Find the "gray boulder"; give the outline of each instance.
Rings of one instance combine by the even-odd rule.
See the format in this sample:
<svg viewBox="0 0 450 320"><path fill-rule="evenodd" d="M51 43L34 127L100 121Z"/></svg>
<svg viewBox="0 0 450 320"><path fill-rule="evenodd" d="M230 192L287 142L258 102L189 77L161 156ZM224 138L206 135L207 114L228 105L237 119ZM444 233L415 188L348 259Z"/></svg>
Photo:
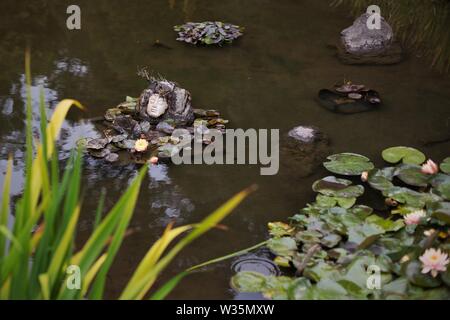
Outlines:
<svg viewBox="0 0 450 320"><path fill-rule="evenodd" d="M394 40L394 34L391 26L387 23L383 17L381 17L381 29L369 29L367 24L370 14L366 13L355 20L354 24L341 32L341 41L346 51L351 54L358 55L368 55L380 54L387 51L390 47Z"/></svg>

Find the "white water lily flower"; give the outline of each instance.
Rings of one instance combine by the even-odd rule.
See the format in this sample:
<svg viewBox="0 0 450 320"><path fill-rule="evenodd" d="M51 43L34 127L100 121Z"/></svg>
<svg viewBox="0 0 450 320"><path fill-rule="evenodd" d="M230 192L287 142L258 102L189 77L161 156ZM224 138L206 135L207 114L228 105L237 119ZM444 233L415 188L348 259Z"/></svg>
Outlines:
<svg viewBox="0 0 450 320"><path fill-rule="evenodd" d="M426 163L422 165L421 172L425 174L433 175L437 173L438 173L439 169L436 163L429 159Z"/></svg>
<svg viewBox="0 0 450 320"><path fill-rule="evenodd" d="M417 210L419 211L415 211L404 216L404 220L406 225L415 225L419 224L422 218L426 217L426 214L424 210Z"/></svg>
<svg viewBox="0 0 450 320"><path fill-rule="evenodd" d="M143 139L137 139L135 143L135 147L134 147L137 152L145 152L147 149L149 144L147 140Z"/></svg>
<svg viewBox="0 0 450 320"><path fill-rule="evenodd" d="M438 274L438 272L445 272L449 263L448 254L443 252L439 249L430 248L426 250L424 254L419 258L423 265L422 272L425 274L431 271L431 275L435 278Z"/></svg>

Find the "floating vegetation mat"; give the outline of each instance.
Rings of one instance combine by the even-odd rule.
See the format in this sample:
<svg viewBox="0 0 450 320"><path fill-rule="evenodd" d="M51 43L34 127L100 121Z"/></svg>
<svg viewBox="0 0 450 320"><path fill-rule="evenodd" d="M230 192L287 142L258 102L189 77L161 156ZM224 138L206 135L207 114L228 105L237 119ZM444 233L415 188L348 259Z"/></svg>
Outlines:
<svg viewBox="0 0 450 320"><path fill-rule="evenodd" d="M335 86L333 90L325 89L321 89L318 94L318 100L321 105L330 111L338 113L350 114L374 110L374 109L382 103L379 93L376 91L368 88L364 85L354 84L347 82L342 85Z"/></svg>
<svg viewBox="0 0 450 320"><path fill-rule="evenodd" d="M192 44L217 45L229 44L238 38L243 35L244 28L233 24L220 22L219 21L213 22L207 21L209 22L203 22L197 23L193 22L189 22L185 24L175 26L174 29L178 34L177 40Z"/></svg>
<svg viewBox="0 0 450 320"><path fill-rule="evenodd" d="M270 236L267 246L273 254L274 262L290 274L295 271L296 277L268 275L253 271L240 271L232 279L232 287L241 292L260 292L267 298L282 299L450 299L450 267L449 263L450 243L450 158L445 159L440 165L430 160L420 151L410 147L391 147L381 153L388 166L378 169L367 157L349 152L329 156L324 164L325 168L334 174L345 177L329 176L315 182L311 188L317 193L316 199L291 218L290 223L272 222L268 225ZM358 203L358 199L365 193L368 188L381 194L382 201L372 207ZM359 179L363 182L355 184Z"/></svg>

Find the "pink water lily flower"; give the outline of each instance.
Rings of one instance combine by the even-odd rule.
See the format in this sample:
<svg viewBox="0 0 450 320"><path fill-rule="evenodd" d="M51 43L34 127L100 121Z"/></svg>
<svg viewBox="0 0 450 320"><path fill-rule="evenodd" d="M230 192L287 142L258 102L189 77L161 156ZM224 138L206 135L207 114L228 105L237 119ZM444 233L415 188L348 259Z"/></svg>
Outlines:
<svg viewBox="0 0 450 320"><path fill-rule="evenodd" d="M421 172L425 174L433 175L437 173L438 173L439 169L438 165L430 159L426 162L426 163L422 165Z"/></svg>
<svg viewBox="0 0 450 320"><path fill-rule="evenodd" d="M416 225L420 224L422 217L423 219L426 215L425 211L423 210L417 210L419 211L415 211L404 216L404 221L406 225Z"/></svg>
<svg viewBox="0 0 450 320"><path fill-rule="evenodd" d="M448 254L443 252L439 249L430 248L426 250L424 254L419 258L422 263L422 273L426 274L431 271L431 275L435 278L438 274L438 272L445 272L449 263Z"/></svg>

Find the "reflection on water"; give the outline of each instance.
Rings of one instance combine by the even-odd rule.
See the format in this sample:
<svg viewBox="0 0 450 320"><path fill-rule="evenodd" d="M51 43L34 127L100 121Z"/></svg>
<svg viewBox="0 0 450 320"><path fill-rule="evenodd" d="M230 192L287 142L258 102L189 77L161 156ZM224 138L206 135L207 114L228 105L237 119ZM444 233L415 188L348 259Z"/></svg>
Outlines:
<svg viewBox="0 0 450 320"><path fill-rule="evenodd" d="M48 116L61 98L75 98L87 107L87 112L71 111L64 125L59 143L59 158L64 161L81 136L96 136L95 126L87 119L101 116L106 109L122 101L126 95L137 96L147 84L135 74L138 66L146 66L169 79L177 82L192 93L194 107L219 109L235 128L279 128L283 133L297 125L316 125L331 137L330 152L352 151L364 154L379 162L379 151L393 145L408 145L420 148L437 162L448 156L449 142L423 147L423 141L437 140L450 135L450 81L448 77L436 74L420 61L413 57L399 65L387 67L361 67L340 65L327 47L351 21L346 11L329 7L327 1L261 0L196 1L192 0L139 0L128 2L117 0L77 1L82 10L82 31L68 31L65 27L67 1L35 0L3 0L0 4L0 68L0 172L3 179L8 153L14 156L12 195L19 196L23 183L25 124L23 54L25 46L29 43L32 52L34 133L39 129L38 96L43 87ZM270 221L285 220L314 197L310 187L313 181L327 173L320 167L310 175L305 176L306 166L292 164L288 159L281 159L280 174L272 177L261 177L256 166L169 166L162 164L150 168L143 185L131 227L136 231L125 241L109 278L107 295L114 297L150 246L170 221L181 224L198 222L225 200L241 189L255 183L261 187L225 222L229 231L214 230L187 249L171 266L162 281L190 266L258 243L267 237L266 224ZM103 189L107 192L106 209L111 208L140 168L134 165L112 165L86 157L83 178L83 213L80 231L80 242L91 232L97 201ZM348 116L333 114L318 106L314 99L319 89L330 86L345 78L377 88L386 104L378 111ZM246 35L234 45L221 48L196 48L177 42L172 26L188 21L223 20L247 27ZM233 272L229 260L187 277L170 297L175 298L231 298L235 295L229 288L229 278ZM265 253L250 257L252 268L269 271ZM153 46L156 39L173 49L169 50Z"/></svg>

